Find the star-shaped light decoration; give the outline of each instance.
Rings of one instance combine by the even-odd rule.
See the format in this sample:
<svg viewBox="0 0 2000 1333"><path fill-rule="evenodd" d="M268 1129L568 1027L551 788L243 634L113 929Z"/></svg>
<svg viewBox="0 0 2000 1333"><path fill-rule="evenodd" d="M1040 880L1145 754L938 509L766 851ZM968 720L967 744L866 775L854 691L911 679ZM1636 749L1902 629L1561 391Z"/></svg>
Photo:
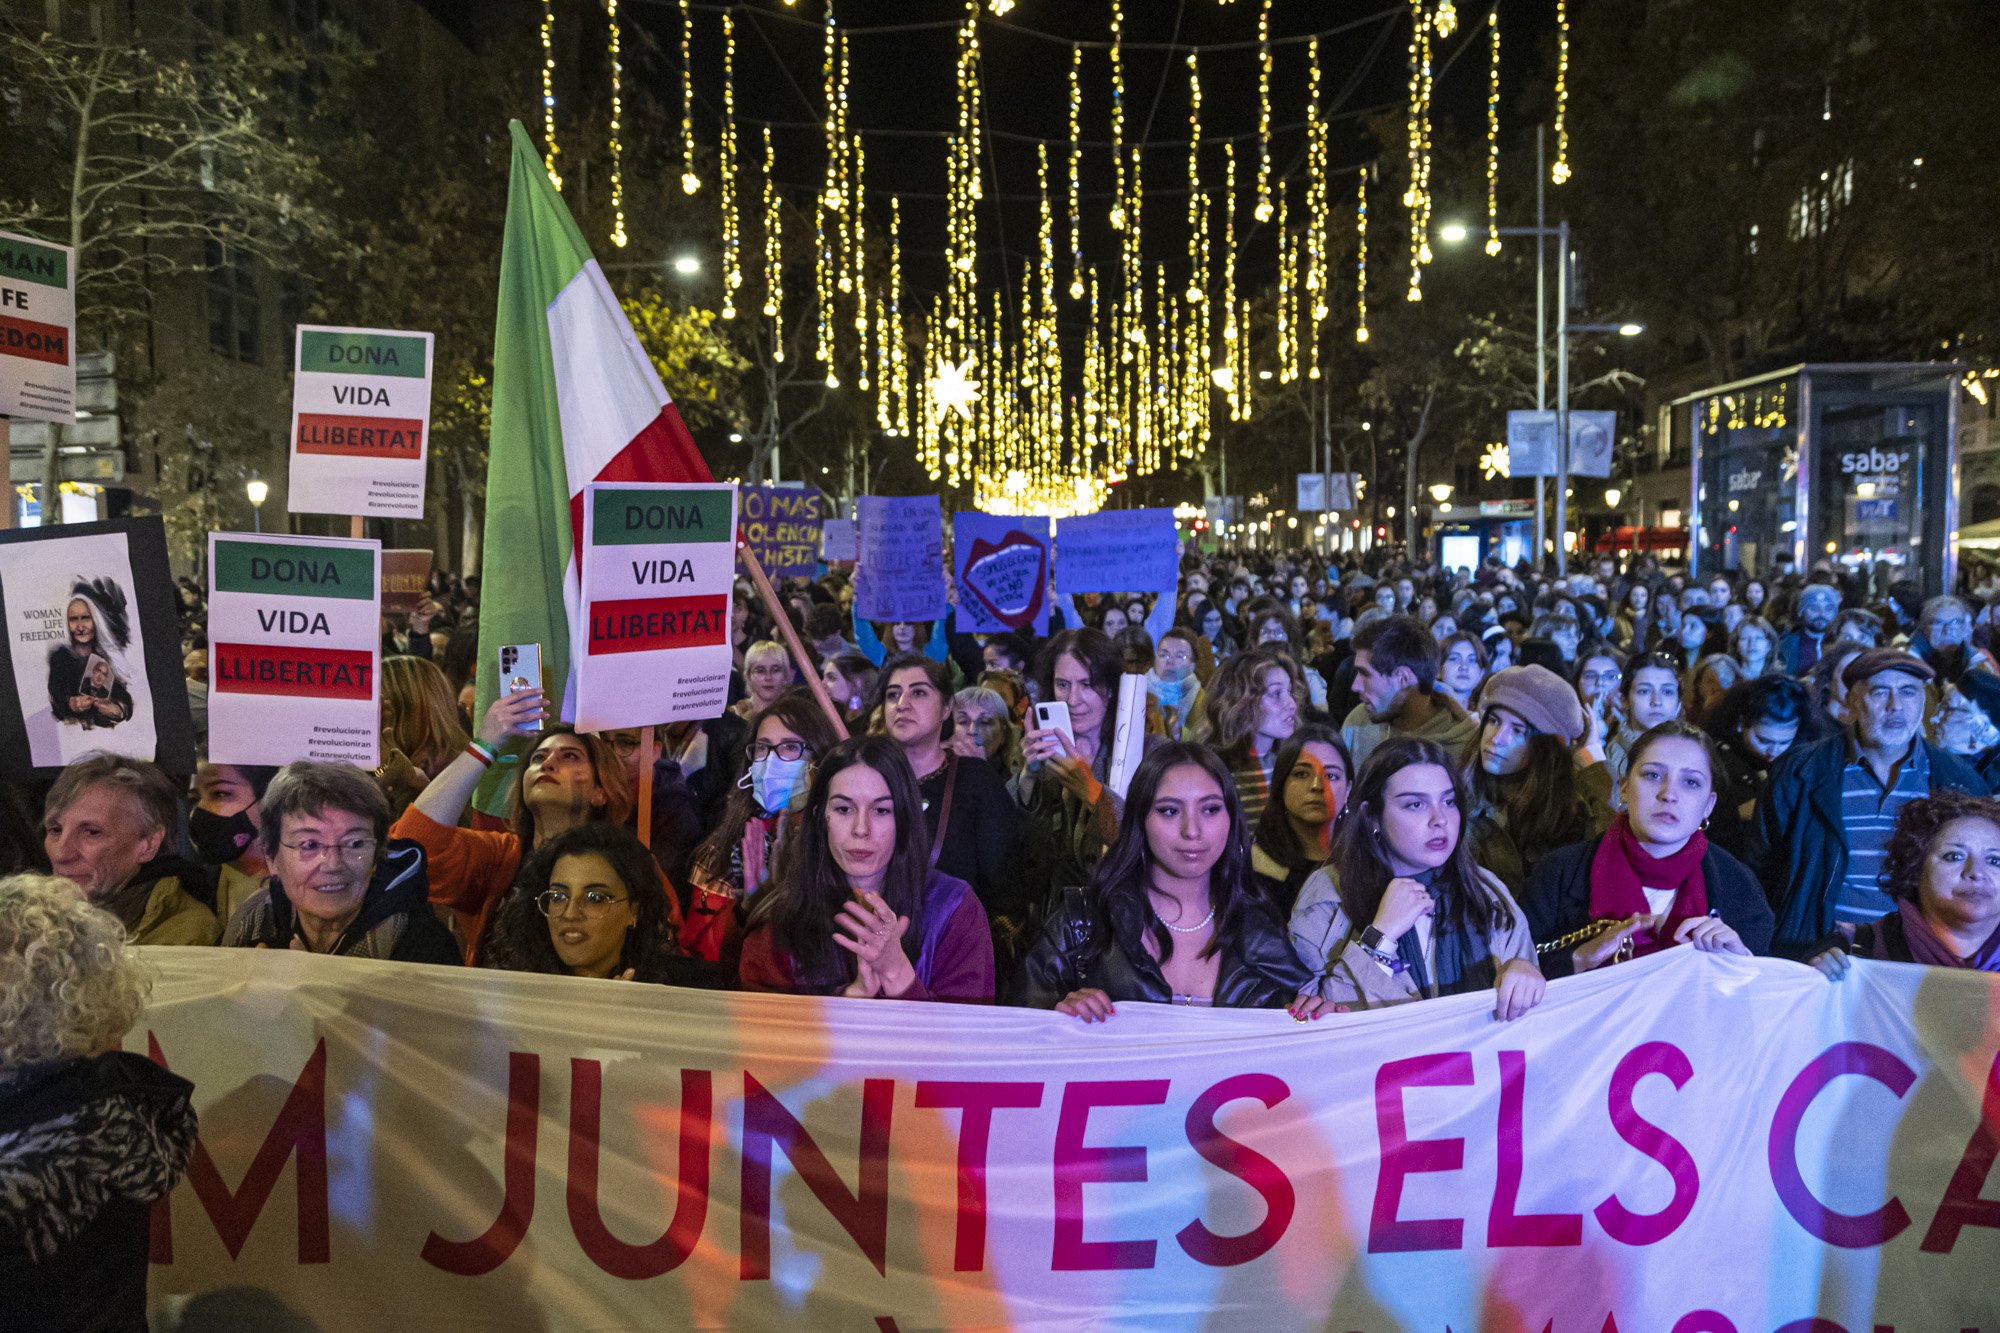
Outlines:
<svg viewBox="0 0 2000 1333"><path fill-rule="evenodd" d="M973 419L972 404L980 398L979 384L970 378L975 358L968 357L956 366L944 360L938 363L934 376L927 381L935 414L941 418L947 410L955 411L965 420Z"/></svg>
<svg viewBox="0 0 2000 1333"><path fill-rule="evenodd" d="M1506 445L1502 443L1493 443L1488 445L1480 460L1481 473L1485 479L1504 478L1510 476L1510 456Z"/></svg>

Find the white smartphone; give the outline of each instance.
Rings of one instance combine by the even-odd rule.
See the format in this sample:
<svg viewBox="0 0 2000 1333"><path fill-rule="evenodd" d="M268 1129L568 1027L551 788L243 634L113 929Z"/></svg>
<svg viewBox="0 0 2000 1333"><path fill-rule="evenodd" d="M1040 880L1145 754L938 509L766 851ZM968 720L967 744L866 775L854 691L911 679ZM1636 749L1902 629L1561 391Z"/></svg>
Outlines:
<svg viewBox="0 0 2000 1333"><path fill-rule="evenodd" d="M1073 745L1075 740L1068 705L1061 701L1035 703L1034 708L1037 730L1058 730Z"/></svg>
<svg viewBox="0 0 2000 1333"><path fill-rule="evenodd" d="M503 645L499 651L500 693L503 697L525 691L540 689L542 681L540 644ZM541 723L537 720L525 730L541 731Z"/></svg>

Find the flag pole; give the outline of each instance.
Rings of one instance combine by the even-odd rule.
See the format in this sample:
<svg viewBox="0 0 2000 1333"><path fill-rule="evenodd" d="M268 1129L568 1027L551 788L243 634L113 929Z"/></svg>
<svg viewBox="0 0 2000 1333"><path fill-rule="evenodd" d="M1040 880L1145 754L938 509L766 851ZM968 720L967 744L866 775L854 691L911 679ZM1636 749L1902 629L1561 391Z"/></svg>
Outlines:
<svg viewBox="0 0 2000 1333"><path fill-rule="evenodd" d="M655 725L648 725L640 729L639 784L637 811L637 835L642 844L650 849L652 837L652 801L654 781L653 771L658 751Z"/></svg>
<svg viewBox="0 0 2000 1333"><path fill-rule="evenodd" d="M849 735L844 717L835 706L796 633L767 576L749 545L739 540L738 552L761 598L784 640L799 670L805 677L815 697L831 722L838 737L844 741Z"/></svg>

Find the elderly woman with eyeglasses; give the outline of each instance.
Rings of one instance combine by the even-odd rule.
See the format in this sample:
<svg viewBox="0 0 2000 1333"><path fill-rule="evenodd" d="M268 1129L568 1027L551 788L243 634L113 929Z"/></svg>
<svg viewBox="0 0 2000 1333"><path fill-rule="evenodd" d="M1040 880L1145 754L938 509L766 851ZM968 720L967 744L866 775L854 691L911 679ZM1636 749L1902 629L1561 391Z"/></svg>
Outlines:
<svg viewBox="0 0 2000 1333"><path fill-rule="evenodd" d="M495 911L478 953L480 966L514 971L691 986L719 987L722 972L713 964L681 955L666 894L647 848L629 830L603 822L576 827L537 848Z"/></svg>
<svg viewBox="0 0 2000 1333"><path fill-rule="evenodd" d="M388 838L389 808L380 788L364 772L342 764L295 762L273 777L263 799L260 836L273 875L231 918L220 942L224 947L263 947L402 961L461 964L461 949L430 908L425 854L420 844Z"/></svg>

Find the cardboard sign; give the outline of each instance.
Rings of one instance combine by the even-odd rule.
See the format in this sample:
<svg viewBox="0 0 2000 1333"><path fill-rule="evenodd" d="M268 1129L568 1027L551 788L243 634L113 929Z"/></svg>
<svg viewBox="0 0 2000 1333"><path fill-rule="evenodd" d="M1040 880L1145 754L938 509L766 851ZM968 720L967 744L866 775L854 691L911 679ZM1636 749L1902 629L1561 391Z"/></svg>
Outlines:
<svg viewBox="0 0 2000 1333"><path fill-rule="evenodd" d="M76 420L75 291L75 252L69 247L8 233L0 233L0 415L69 424Z"/></svg>
<svg viewBox="0 0 2000 1333"><path fill-rule="evenodd" d="M823 498L815 488L775 486L743 486L739 497L741 537L756 557L767 576L774 581L793 576L811 577L818 570Z"/></svg>
<svg viewBox="0 0 2000 1333"><path fill-rule="evenodd" d="M957 626L963 632L1027 631L1039 637L1048 634L1049 520L1045 517L1001 517L974 511L959 511L953 517L954 578L959 592Z"/></svg>
<svg viewBox="0 0 2000 1333"><path fill-rule="evenodd" d="M857 500L857 559L854 613L866 619L890 624L940 620L946 612L941 513L937 495L906 497L861 496Z"/></svg>
<svg viewBox="0 0 2000 1333"><path fill-rule="evenodd" d="M175 596L161 518L145 518L0 532L0 612L7 642L0 682L0 773L15 779L47 778L90 751L104 751L155 762L174 773L193 772L195 741L181 656Z"/></svg>
<svg viewBox="0 0 2000 1333"><path fill-rule="evenodd" d="M1057 591L1066 594L1101 592L1171 592L1178 581L1178 532L1171 508L1106 511L1062 520L1057 528L1055 571Z"/></svg>
<svg viewBox="0 0 2000 1333"><path fill-rule="evenodd" d="M299 325L297 330L288 507L294 512L422 519L424 510L434 336L430 333Z"/></svg>
<svg viewBox="0 0 2000 1333"><path fill-rule="evenodd" d="M378 541L211 533L209 544L210 598L208 623L210 643L209 753L216 762L278 766L297 760L340 762L371 769L380 764L380 545Z"/></svg>
<svg viewBox="0 0 2000 1333"><path fill-rule="evenodd" d="M729 484L592 483L583 492L585 532L581 588L587 636L577 660L576 725L590 731L720 716L727 704L732 659L729 626L735 565L736 489Z"/></svg>
<svg viewBox="0 0 2000 1333"><path fill-rule="evenodd" d="M433 562L433 552L429 550L406 549L382 551L382 610L390 614L406 614L418 610L428 594L428 582Z"/></svg>
<svg viewBox="0 0 2000 1333"><path fill-rule="evenodd" d="M822 525L821 558L828 563L852 563L857 557L857 535L856 522L851 519L825 519Z"/></svg>

